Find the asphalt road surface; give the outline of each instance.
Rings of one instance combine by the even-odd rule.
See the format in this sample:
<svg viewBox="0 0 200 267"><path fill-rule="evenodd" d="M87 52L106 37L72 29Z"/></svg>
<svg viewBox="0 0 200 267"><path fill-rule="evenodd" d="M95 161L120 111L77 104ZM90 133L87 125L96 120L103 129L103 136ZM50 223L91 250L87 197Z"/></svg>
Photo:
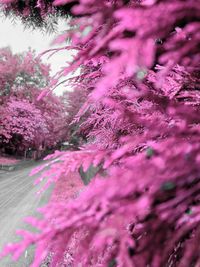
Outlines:
<svg viewBox="0 0 200 267"><path fill-rule="evenodd" d="M23 218L29 216L37 216L36 209L39 207L43 206L47 203L52 189L48 189L45 193L38 197L35 193L39 190L38 186L34 186L33 183L37 176L29 177L29 174L32 169L37 166L43 164L42 162L38 162L28 166L24 167L22 166L20 170L12 171L9 172L0 170L0 251L6 243L11 242L17 242L20 238L14 233L18 229L26 229L33 230L31 226L27 225L23 222ZM29 267L33 259L33 255L34 247L32 247L27 250L17 262L12 262L11 257L7 257L1 260L0 261L0 267Z"/></svg>

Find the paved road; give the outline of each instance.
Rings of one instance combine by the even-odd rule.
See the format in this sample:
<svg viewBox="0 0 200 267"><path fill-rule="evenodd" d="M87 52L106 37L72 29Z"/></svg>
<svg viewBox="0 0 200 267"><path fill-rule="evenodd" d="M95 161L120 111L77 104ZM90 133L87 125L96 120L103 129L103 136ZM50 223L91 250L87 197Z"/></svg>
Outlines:
<svg viewBox="0 0 200 267"><path fill-rule="evenodd" d="M47 203L51 193L51 189L47 190L44 194L38 197L36 194L38 187L34 186L33 183L37 176L31 177L27 176L30 173L31 169L43 163L38 161L34 166L22 167L21 170L18 170L10 172L5 172L0 170L0 251L4 244L8 242L15 242L20 239L15 234L16 229L28 229L32 230L30 226L25 224L22 220L25 217L29 216L36 215L36 208L42 206ZM25 253L18 262L12 262L10 256L0 261L0 267L29 267L32 260L34 247L32 247Z"/></svg>

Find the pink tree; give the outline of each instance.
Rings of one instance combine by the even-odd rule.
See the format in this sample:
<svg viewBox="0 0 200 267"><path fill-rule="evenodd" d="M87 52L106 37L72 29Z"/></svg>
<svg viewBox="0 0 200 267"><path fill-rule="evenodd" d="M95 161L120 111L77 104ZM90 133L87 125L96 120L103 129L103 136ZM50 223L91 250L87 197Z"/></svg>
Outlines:
<svg viewBox="0 0 200 267"><path fill-rule="evenodd" d="M5 48L0 50L0 97L1 97L9 93L10 91L10 84L13 84L17 74L18 70L19 63L19 59L16 55L12 55L12 53L9 49Z"/></svg>
<svg viewBox="0 0 200 267"><path fill-rule="evenodd" d="M31 106L39 111L45 122L46 132L42 134L37 141L38 136L34 135L36 141L29 142L29 147L34 149L39 147L33 143L39 143L45 148L51 148L56 146L56 144L62 141L64 134L64 130L65 115L64 106L58 97L51 92L42 99L38 100L39 96L46 87L50 84L51 80L49 72L51 68L47 65L43 64L41 60L31 51L25 52L21 54L13 55L9 48L0 49L0 78L1 82L0 91L0 99L1 103L5 109L3 113L4 115L8 112L7 116L11 119L13 114L10 109L10 103L21 103L25 100ZM5 122L1 125L2 131L7 131ZM1 147L5 147L5 140L1 142ZM11 143L6 139L7 147ZM21 118L16 118L17 112L14 118L21 120ZM13 119L10 123L10 125L14 123ZM27 148L28 144L26 145L21 147ZM14 98L17 102L12 102ZM2 115L1 120L5 119ZM23 141L27 138L23 137ZM16 150L17 147L13 149Z"/></svg>
<svg viewBox="0 0 200 267"><path fill-rule="evenodd" d="M1 116L0 120L1 124L0 133L0 137L1 141L0 142L1 146L10 148L16 151L23 151L29 148L33 148L37 149L44 141L46 135L48 135L48 129L47 124L45 119L42 115L40 110L36 108L34 104L31 103L26 100L18 100L14 98L10 98L6 106L1 106Z"/></svg>
<svg viewBox="0 0 200 267"><path fill-rule="evenodd" d="M40 1L34 0L30 0L23 2L17 1L8 0L4 1L0 1L5 3L2 9L3 13L6 17L10 17L17 16L21 18L22 22L23 22L27 25L33 28L35 28L39 27L47 31L51 32L56 30L58 25L57 20L60 17L65 17L69 15L72 15L70 10L74 5L73 1L66 2L65 4L59 6L55 6L51 0Z"/></svg>
<svg viewBox="0 0 200 267"><path fill-rule="evenodd" d="M80 90L79 89L74 87L73 91L65 91L61 97L61 101L63 104L65 108L66 115L65 126L65 141L67 141L71 147L71 148L76 149L87 140L87 134L83 132L83 129L80 129L80 126L85 120L88 115L88 111L84 111L84 105L86 101L87 97L89 93L87 89L87 88ZM81 112L85 114L81 117L79 113Z"/></svg>
<svg viewBox="0 0 200 267"><path fill-rule="evenodd" d="M26 95L22 96L28 98L28 94L32 87L35 89L40 89L48 85L50 80L50 76L49 72L50 70L50 66L43 64L41 60L37 58L34 52L32 51L25 52L21 54L13 54L9 48L0 48L0 76L1 82L0 89L1 93L0 96L9 96L12 94L19 94L26 86L29 90L26 90Z"/></svg>
<svg viewBox="0 0 200 267"><path fill-rule="evenodd" d="M53 5L76 4L72 10L76 17L72 21L72 25L76 25L75 29L61 36L60 40L70 37L78 52L72 64L63 70L64 75L80 66L86 70L85 80L90 88L91 82L93 87L86 101L86 106L93 107L93 111L84 123L90 130L91 141L81 151L57 153L52 158L52 167L39 178L49 177L47 184L51 183L53 173L55 182L71 171L76 171L82 165L85 171L91 164L102 167L100 172L76 201L57 203L50 203L48 207L41 209L45 219L41 221L30 217L26 220L42 232L36 235L23 231L18 232L24 238L21 243L8 246L3 253L12 253L15 260L29 244L37 243L36 256L32 266L38 266L49 250L55 251L52 266L59 264L74 235L79 234L77 245L73 252L73 266L96 266L140 267L149 266L157 267L168 266L199 266L200 208L199 203L200 195L199 162L200 156L199 123L199 80L200 2L192 0L183 1L179 0L172 2L168 0L119 1L95 0L88 1L56 0ZM92 72L87 72L89 65Z"/></svg>

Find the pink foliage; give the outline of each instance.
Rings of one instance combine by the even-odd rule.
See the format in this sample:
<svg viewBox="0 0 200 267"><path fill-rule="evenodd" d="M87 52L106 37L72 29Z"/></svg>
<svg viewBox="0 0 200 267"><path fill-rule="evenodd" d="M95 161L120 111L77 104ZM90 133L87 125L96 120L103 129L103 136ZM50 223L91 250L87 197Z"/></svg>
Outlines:
<svg viewBox="0 0 200 267"><path fill-rule="evenodd" d="M61 102L64 104L65 108L66 115L65 126L65 139L70 145L72 147L77 149L86 139L86 135L80 128L81 123L83 122L88 115L86 110L83 109L86 104L87 97L89 93L88 88L83 88L80 83L81 82L75 82L73 83L74 89L73 91L65 91L61 97ZM81 86L81 90L79 90L79 86Z"/></svg>
<svg viewBox="0 0 200 267"><path fill-rule="evenodd" d="M28 245L35 243L37 246L35 259L32 266L37 267L50 250L57 252L52 264L53 267L60 263L73 235L81 231L79 241L73 254L73 266L96 267L104 266L131 267L135 266L172 267L200 266L199 246L200 230L200 181L199 176L200 172L199 103L199 81L200 1L189 0L185 1L179 0L174 1L164 0L124 1L94 0L86 1L60 0L53 2L57 5L76 3L72 10L76 17L71 22L78 27L68 32L74 46L80 47L73 62L60 73L64 75L80 66L84 74L83 87L90 87L90 93L85 101L84 110L91 109L82 126L88 133L88 143L80 151L57 153L51 158L52 167L44 172L40 179L47 179L47 187L50 183L59 181L69 173L77 171L81 165L85 171L92 165L101 167L98 174L75 201L58 203L54 201L42 210L43 220L32 218L27 220L42 232L36 235L23 231L19 232L23 239L21 243L8 246L4 251L3 255L11 253L16 260ZM80 118L85 113L82 109L79 114Z"/></svg>
<svg viewBox="0 0 200 267"><path fill-rule="evenodd" d="M18 100L11 98L6 106L1 107L1 119L0 117L1 125L0 135L3 142L8 143L14 141L15 137L19 143L14 145L18 145L28 147L36 147L41 144L41 140L43 140L48 132L47 125L45 119L42 115L40 110L38 109L32 104L25 100Z"/></svg>
<svg viewBox="0 0 200 267"><path fill-rule="evenodd" d="M1 156L0 159L0 164L5 165L3 164L8 165L15 164L19 161L13 158L9 158Z"/></svg>
<svg viewBox="0 0 200 267"><path fill-rule="evenodd" d="M29 88L33 88L38 89L45 86L49 83L50 75L49 76L50 66L43 64L39 58L37 58L33 51L25 52L21 54L13 54L9 48L0 48L0 79L1 83L0 88L0 97L12 94L17 93L19 94L21 87L25 86Z"/></svg>
<svg viewBox="0 0 200 267"><path fill-rule="evenodd" d="M35 56L34 52L30 51L20 54L14 55L9 48L0 49L0 98L2 113L0 119L2 121L1 128L1 137L0 146L5 148L5 142L8 144L7 147L11 146L18 149L19 141L17 146L13 139L13 135L15 135L14 139L21 138L24 140L19 147L23 151L28 148L36 149L43 145L43 148L54 147L57 143L62 141L65 133L64 128L64 124L66 120L64 105L59 98L47 89L47 88L51 83L50 73L49 75L50 67L42 63L41 59ZM41 99L38 99L39 95L44 91L48 91L47 95Z"/></svg>
<svg viewBox="0 0 200 267"><path fill-rule="evenodd" d="M66 202L70 200L72 198L76 198L76 197L83 188L83 183L78 172L72 172L74 173L70 173L65 177L62 178L64 179L60 179L55 185L55 187L51 197L51 201L54 202Z"/></svg>

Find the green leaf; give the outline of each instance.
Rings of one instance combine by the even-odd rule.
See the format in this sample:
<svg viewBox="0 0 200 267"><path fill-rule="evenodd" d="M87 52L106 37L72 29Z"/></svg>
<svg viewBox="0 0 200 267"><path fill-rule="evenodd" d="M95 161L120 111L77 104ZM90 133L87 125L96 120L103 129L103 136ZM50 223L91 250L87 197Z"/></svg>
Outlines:
<svg viewBox="0 0 200 267"><path fill-rule="evenodd" d="M116 259L112 259L108 265L108 267L116 267L117 266L117 262Z"/></svg>
<svg viewBox="0 0 200 267"><path fill-rule="evenodd" d="M174 189L175 187L175 183L174 183L170 181L169 181L167 182L166 182L162 185L162 189L165 191L169 191Z"/></svg>
<svg viewBox="0 0 200 267"><path fill-rule="evenodd" d="M189 208L185 211L186 214L191 215L192 214L192 210L193 209Z"/></svg>
<svg viewBox="0 0 200 267"><path fill-rule="evenodd" d="M136 76L138 80L143 80L147 74L147 71L145 69L141 69L137 72Z"/></svg>
<svg viewBox="0 0 200 267"><path fill-rule="evenodd" d="M155 151L150 147L146 149L146 156L148 159L152 157L155 153Z"/></svg>

